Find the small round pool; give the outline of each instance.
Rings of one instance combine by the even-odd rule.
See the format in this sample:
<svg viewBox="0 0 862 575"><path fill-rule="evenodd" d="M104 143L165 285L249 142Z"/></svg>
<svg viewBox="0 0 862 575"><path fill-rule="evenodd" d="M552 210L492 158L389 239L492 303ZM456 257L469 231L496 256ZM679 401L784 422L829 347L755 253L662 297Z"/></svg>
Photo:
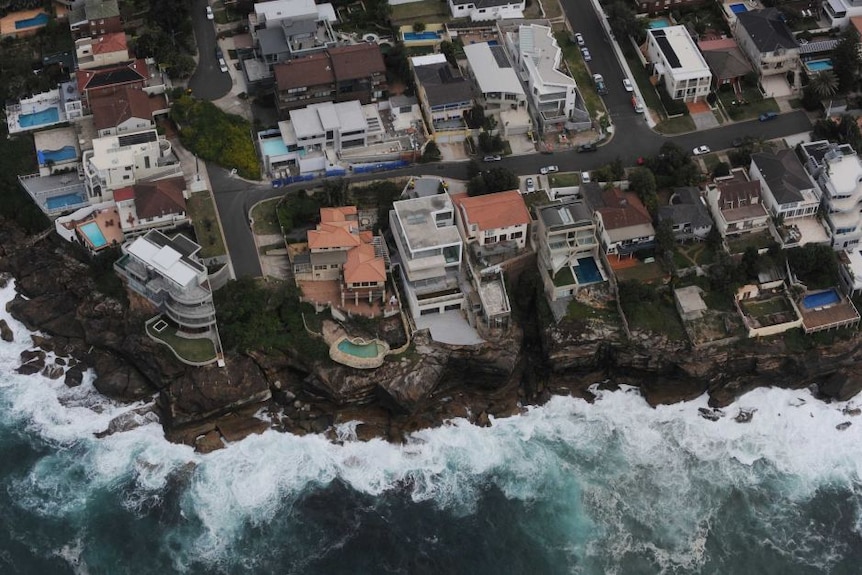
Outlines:
<svg viewBox="0 0 862 575"><path fill-rule="evenodd" d="M377 356L381 348L376 341L366 342L363 340L355 340L345 339L338 343L338 349L353 356L363 358L372 358ZM357 341L363 343L356 343Z"/></svg>
<svg viewBox="0 0 862 575"><path fill-rule="evenodd" d="M360 369L373 369L382 365L385 357L390 351L388 344L378 339L368 340L343 336L330 346L330 358L338 363Z"/></svg>

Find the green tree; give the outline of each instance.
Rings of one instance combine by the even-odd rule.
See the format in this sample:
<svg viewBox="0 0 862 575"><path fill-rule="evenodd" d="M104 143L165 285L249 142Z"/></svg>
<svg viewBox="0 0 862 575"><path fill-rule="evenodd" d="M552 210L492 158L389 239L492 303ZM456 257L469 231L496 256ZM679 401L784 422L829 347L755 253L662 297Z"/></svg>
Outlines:
<svg viewBox="0 0 862 575"><path fill-rule="evenodd" d="M744 252L739 265L739 272L744 280L749 280L756 279L758 275L760 267L760 258L757 247L752 246L748 246Z"/></svg>
<svg viewBox="0 0 862 575"><path fill-rule="evenodd" d="M809 85L813 93L821 100L829 98L837 92L839 87L839 80L835 73L831 70L826 70L814 75L810 80Z"/></svg>
<svg viewBox="0 0 862 575"><path fill-rule="evenodd" d="M629 189L635 192L649 212L655 217L657 212L658 202L656 191L656 181L652 172L645 168L636 168L630 172L628 179L629 183Z"/></svg>
<svg viewBox="0 0 862 575"><path fill-rule="evenodd" d="M441 53L444 55L447 61L450 65L455 66L457 65L456 51L453 43L449 41L442 41L439 48Z"/></svg>
<svg viewBox="0 0 862 575"><path fill-rule="evenodd" d="M656 228L655 241L659 254L667 265L673 268L673 253L676 247L676 239L673 230L673 223L669 218L660 221Z"/></svg>
<svg viewBox="0 0 862 575"><path fill-rule="evenodd" d="M851 26L845 29L841 34L839 43L833 51L831 56L833 64L833 69L838 81L838 87L837 91L844 93L855 91L859 82L860 63L862 63L859 51L859 41L854 28Z"/></svg>
<svg viewBox="0 0 862 575"><path fill-rule="evenodd" d="M476 196L500 192L519 188L519 179L512 171L501 167L496 167L479 173L468 181L467 190L469 196Z"/></svg>
<svg viewBox="0 0 862 575"><path fill-rule="evenodd" d="M429 140L425 145L423 153L421 157L420 161L424 163L440 161L442 155L438 145L433 140Z"/></svg>

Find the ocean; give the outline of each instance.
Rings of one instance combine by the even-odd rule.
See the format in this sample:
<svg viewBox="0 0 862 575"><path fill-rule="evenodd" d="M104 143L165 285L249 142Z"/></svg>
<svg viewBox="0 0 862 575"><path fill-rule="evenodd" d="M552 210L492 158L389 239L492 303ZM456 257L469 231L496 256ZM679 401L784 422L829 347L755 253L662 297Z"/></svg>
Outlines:
<svg viewBox="0 0 862 575"><path fill-rule="evenodd" d="M163 574L167 573L390 574L701 574L857 574L862 564L862 419L841 412L862 402L824 405L806 392L762 389L745 395L715 423L697 415L707 399L652 409L633 387L599 394L594 404L561 396L520 416L494 420L487 429L459 421L413 434L405 445L354 441L351 424L339 428L340 442L268 432L204 456L164 440L160 426L151 423L100 439L94 437L114 417L135 407L116 404L97 394L90 373L78 389L41 377L15 374L20 352L28 348L29 332L2 309L0 314L14 330L15 342L0 344L0 574ZM750 424L732 420L739 408L757 409ZM0 291L0 304L14 297L13 283ZM854 423L842 432L835 428L846 420Z"/></svg>

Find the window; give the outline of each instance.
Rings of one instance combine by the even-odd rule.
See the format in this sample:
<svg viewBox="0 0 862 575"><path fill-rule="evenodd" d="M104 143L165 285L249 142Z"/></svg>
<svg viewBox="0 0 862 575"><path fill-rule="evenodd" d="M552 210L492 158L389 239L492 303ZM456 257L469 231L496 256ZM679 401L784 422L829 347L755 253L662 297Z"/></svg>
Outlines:
<svg viewBox="0 0 862 575"><path fill-rule="evenodd" d="M523 232L521 231L516 231L511 234L511 239L518 239L522 237L523 236Z"/></svg>

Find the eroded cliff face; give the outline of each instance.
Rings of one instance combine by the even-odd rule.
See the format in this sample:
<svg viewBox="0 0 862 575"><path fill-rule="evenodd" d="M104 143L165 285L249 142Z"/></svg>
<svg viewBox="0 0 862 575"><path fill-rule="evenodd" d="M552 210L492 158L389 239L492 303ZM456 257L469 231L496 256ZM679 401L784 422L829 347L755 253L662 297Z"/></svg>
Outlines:
<svg viewBox="0 0 862 575"><path fill-rule="evenodd" d="M226 367L188 367L144 333L143 322L154 314L145 303L132 297L130 305L100 293L87 265L73 257L69 246L54 237L26 247L26 236L0 221L0 272L15 276L19 294L7 307L28 328L44 334L33 338L33 349L22 355L19 373L63 377L69 386L80 385L86 367L96 371L95 388L119 402L155 398L153 406L112 423L105 434L148 422L157 414L169 438L208 451L269 427L296 433L327 432L336 440L332 425L357 420L356 435L363 439L382 436L396 442L412 431L461 416L485 426L491 418L517 414L527 404L544 402L555 392L590 398L588 387L595 383L638 385L651 405L692 399L707 391L712 406L725 406L756 386L804 387L814 384L823 397L845 400L862 390L862 340L859 335L803 352L787 349L780 339L764 342L748 340L734 346L694 350L683 344L635 332L630 340L615 321L589 319L544 326L528 309L522 330L518 326L481 346L446 346L431 341L423 332L416 335L412 349L375 370L357 370L328 362L313 364L289 352L229 355ZM44 351L54 352L56 359L48 366ZM255 416L266 409L267 422Z"/></svg>

